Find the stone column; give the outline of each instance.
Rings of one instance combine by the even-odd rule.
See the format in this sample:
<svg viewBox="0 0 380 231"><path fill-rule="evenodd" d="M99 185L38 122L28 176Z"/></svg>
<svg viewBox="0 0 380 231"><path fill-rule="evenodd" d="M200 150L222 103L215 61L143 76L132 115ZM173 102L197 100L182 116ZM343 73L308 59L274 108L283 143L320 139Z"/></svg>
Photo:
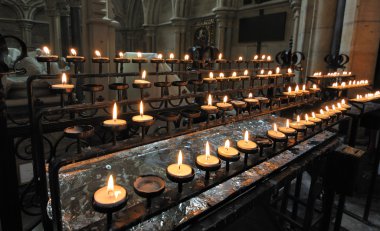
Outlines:
<svg viewBox="0 0 380 231"><path fill-rule="evenodd" d="M217 7L213 9L214 14L215 12L216 22L216 47L222 52L224 57L226 58L230 58L231 53L232 37L232 30L233 22L232 22L235 15L234 11L235 9L228 4L227 3L229 2L223 1L222 0L217 2Z"/></svg>
<svg viewBox="0 0 380 231"><path fill-rule="evenodd" d="M144 28L145 34L145 38L146 50L143 51L145 52L155 52L156 50L156 30L155 26L151 25L149 26L145 25Z"/></svg>
<svg viewBox="0 0 380 231"><path fill-rule="evenodd" d="M328 1L317 1L315 10L316 16L316 22L311 31L311 42L310 46L311 48L308 53L308 64L306 73L311 73L315 71L327 72L326 65L324 61L324 57L328 54L330 54L331 44L333 33L334 28L335 16L337 4L337 0L330 0Z"/></svg>
<svg viewBox="0 0 380 231"><path fill-rule="evenodd" d="M26 45L29 47L31 46L31 32L34 24L31 22L25 21L21 21L19 24L20 29L21 27L22 34L22 38Z"/></svg>
<svg viewBox="0 0 380 231"><path fill-rule="evenodd" d="M51 8L47 10L47 14L49 18L49 23L50 43L50 48L54 54L61 56L62 56L61 51L62 51L61 44L61 32L60 15L59 10L58 10L55 5L55 8Z"/></svg>
<svg viewBox="0 0 380 231"><path fill-rule="evenodd" d="M59 2L61 3L58 3L58 6L60 14L60 22L61 36L61 40L62 56L65 57L69 54L70 44L70 10L67 4L63 2Z"/></svg>
<svg viewBox="0 0 380 231"><path fill-rule="evenodd" d="M293 37L292 35L293 41L293 46L292 50L293 52L296 51L299 38L299 23L301 3L300 0L289 0L291 9L293 14ZM306 0L305 2L307 2Z"/></svg>
<svg viewBox="0 0 380 231"><path fill-rule="evenodd" d="M185 18L173 18L171 19L172 23L172 26L175 27L175 49L174 51L176 55L179 59L183 58L183 54L184 54L186 50L185 45L186 36L185 38L186 30L186 26L187 22Z"/></svg>

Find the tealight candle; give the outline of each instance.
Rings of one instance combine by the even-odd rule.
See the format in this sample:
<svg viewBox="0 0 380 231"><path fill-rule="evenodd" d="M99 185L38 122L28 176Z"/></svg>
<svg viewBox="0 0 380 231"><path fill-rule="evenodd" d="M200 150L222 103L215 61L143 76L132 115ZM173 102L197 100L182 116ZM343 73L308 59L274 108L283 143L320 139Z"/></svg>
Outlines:
<svg viewBox="0 0 380 231"><path fill-rule="evenodd" d="M316 117L323 120L327 120L330 119L330 116L324 113L325 112L321 109L320 108L320 113L315 115L317 116Z"/></svg>
<svg viewBox="0 0 380 231"><path fill-rule="evenodd" d="M71 48L70 51L70 56L69 54L66 58L66 61L71 62L84 62L85 60L86 59L82 56L78 56L77 53L77 51L73 48Z"/></svg>
<svg viewBox="0 0 380 231"><path fill-rule="evenodd" d="M305 114L305 119L300 121L300 123L304 124L306 127L311 127L315 126L315 123L314 122L309 120L309 118L308 114Z"/></svg>
<svg viewBox="0 0 380 231"><path fill-rule="evenodd" d="M291 127L297 130L302 130L306 129L306 126L302 123L300 121L300 117L301 116L297 115L297 119L296 122L294 122L290 123L290 127Z"/></svg>
<svg viewBox="0 0 380 231"><path fill-rule="evenodd" d="M267 135L271 138L275 139L276 140L281 140L286 139L286 135L283 133L277 130L277 126L275 122L273 125L273 130L268 130Z"/></svg>
<svg viewBox="0 0 380 231"><path fill-rule="evenodd" d="M287 72L288 74L292 74L292 69L290 68L288 68Z"/></svg>
<svg viewBox="0 0 380 231"><path fill-rule="evenodd" d="M111 174L108 180L107 186L102 187L95 192L94 195L94 203L99 207L108 207L106 208L116 207L123 203L125 203L127 195L127 191L122 186L115 184L114 183L113 177Z"/></svg>
<svg viewBox="0 0 380 231"><path fill-rule="evenodd" d="M317 118L314 112L312 112L312 117L308 118L309 120L310 121L316 123L320 123L321 121L321 119Z"/></svg>
<svg viewBox="0 0 380 231"><path fill-rule="evenodd" d="M232 158L238 156L239 154L238 150L232 147L230 147L230 141L227 139L225 142L225 143L224 147L218 147L218 155L228 158Z"/></svg>
<svg viewBox="0 0 380 231"><path fill-rule="evenodd" d="M140 101L140 115L137 115L132 117L132 121L139 123L147 122L148 121L152 121L153 119L153 117L149 115L144 115L143 102L144 101Z"/></svg>
<svg viewBox="0 0 380 231"><path fill-rule="evenodd" d="M263 60L265 60L266 56L267 55L262 55L261 58Z"/></svg>
<svg viewBox="0 0 380 231"><path fill-rule="evenodd" d="M276 74L279 74L280 72L280 68L278 67L276 67Z"/></svg>
<svg viewBox="0 0 380 231"><path fill-rule="evenodd" d="M284 127L279 127L278 130L286 135L293 135L297 132L296 131L294 128L290 128L289 125L289 119L287 119L286 122L286 126Z"/></svg>
<svg viewBox="0 0 380 231"><path fill-rule="evenodd" d="M228 79L226 77L225 79L224 73L219 73L219 75L216 79L219 81L223 81Z"/></svg>
<svg viewBox="0 0 380 231"><path fill-rule="evenodd" d="M271 61L271 56L267 56L267 61Z"/></svg>
<svg viewBox="0 0 380 231"><path fill-rule="evenodd" d="M253 94L251 93L249 93L248 98L246 98L243 100L249 103L257 103L260 101L258 99L254 98L253 99Z"/></svg>
<svg viewBox="0 0 380 231"><path fill-rule="evenodd" d="M117 114L118 112L116 103L115 102L113 106L113 110L112 119L110 120L106 120L103 122L103 126L108 127L115 127L122 126L126 125L126 120L118 119L117 118Z"/></svg>
<svg viewBox="0 0 380 231"><path fill-rule="evenodd" d="M219 108L224 109L231 109L232 105L233 104L227 103L228 97L226 96L224 96L223 101L222 103L218 103L215 105Z"/></svg>
<svg viewBox="0 0 380 231"><path fill-rule="evenodd" d="M238 148L242 150L240 151L252 151L256 149L257 149L257 144L249 139L249 134L247 130L246 130L244 134L244 140L239 140L237 143Z"/></svg>
<svg viewBox="0 0 380 231"><path fill-rule="evenodd" d="M63 82L60 84L55 84L51 85L51 88L54 89L73 89L74 87L74 85L72 84L67 84L67 78L66 73L63 73L62 76L61 81Z"/></svg>
<svg viewBox="0 0 380 231"><path fill-rule="evenodd" d="M107 57L102 57L101 52L99 50L95 50L95 57L92 58L92 62L95 63L104 63L109 62L109 58Z"/></svg>
<svg viewBox="0 0 380 231"><path fill-rule="evenodd" d="M254 58L254 60L258 60L258 55L255 55Z"/></svg>
<svg viewBox="0 0 380 231"><path fill-rule="evenodd" d="M57 62L58 60L58 56L56 55L51 55L50 53L50 49L46 46L45 45L42 49L42 53L41 55L36 57L37 61L42 62L46 62L48 63L47 67L48 71L48 75L50 72L50 62Z"/></svg>
<svg viewBox="0 0 380 231"><path fill-rule="evenodd" d="M136 79L134 80L134 84L150 84L150 82L146 80L145 81L146 76L146 72L145 69L142 73L141 79Z"/></svg>
<svg viewBox="0 0 380 231"><path fill-rule="evenodd" d="M213 111L217 110L217 107L212 105L212 98L211 94L209 94L207 102L207 105L202 105L201 108L202 109L206 111Z"/></svg>
<svg viewBox="0 0 380 231"><path fill-rule="evenodd" d="M137 57L132 58L132 62L135 63L146 63L147 61L147 59L142 57L142 53L141 52L137 52L136 55Z"/></svg>
<svg viewBox="0 0 380 231"><path fill-rule="evenodd" d="M211 73L210 71L209 76L208 78L203 78L203 80L207 83L216 82L216 78L215 80L214 75L212 71Z"/></svg>
<svg viewBox="0 0 380 231"><path fill-rule="evenodd" d="M330 111L328 106L325 106L325 108L326 114L330 116L331 118L331 116L335 116L336 113L332 111Z"/></svg>
<svg viewBox="0 0 380 231"><path fill-rule="evenodd" d="M182 163L182 153L183 152L179 151L178 156L178 162L174 164L169 165L167 168L167 172L173 176L178 177L187 178L185 177L190 177L192 174L192 169L189 165L185 164Z"/></svg>
<svg viewBox="0 0 380 231"><path fill-rule="evenodd" d="M205 147L205 154L198 155L196 159L197 164L203 167L207 168L214 167L219 165L220 161L216 156L210 155L210 148L209 143L207 140Z"/></svg>
<svg viewBox="0 0 380 231"><path fill-rule="evenodd" d="M219 53L218 58L216 61L218 63L224 63L228 61L224 59L223 60L223 56L222 53Z"/></svg>

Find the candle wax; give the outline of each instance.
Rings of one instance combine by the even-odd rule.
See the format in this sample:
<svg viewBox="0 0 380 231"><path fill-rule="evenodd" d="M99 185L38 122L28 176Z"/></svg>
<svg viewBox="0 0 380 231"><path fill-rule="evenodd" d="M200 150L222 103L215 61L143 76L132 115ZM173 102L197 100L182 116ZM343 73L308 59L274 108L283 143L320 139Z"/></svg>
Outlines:
<svg viewBox="0 0 380 231"><path fill-rule="evenodd" d="M70 84L55 84L50 86L52 87L50 88L55 89L70 89L74 88L74 85Z"/></svg>
<svg viewBox="0 0 380 231"><path fill-rule="evenodd" d="M208 105L203 105L202 104L201 109L207 111L212 111L217 110L217 107L216 106Z"/></svg>
<svg viewBox="0 0 380 231"><path fill-rule="evenodd" d="M276 139L285 139L286 137L284 133L278 131L270 130L268 132L268 136L273 138Z"/></svg>
<svg viewBox="0 0 380 231"><path fill-rule="evenodd" d="M291 124L290 122L290 127L296 129L306 129L305 125L303 123L299 122L292 122Z"/></svg>
<svg viewBox="0 0 380 231"><path fill-rule="evenodd" d="M108 205L115 204L125 199L126 195L126 190L122 187L118 185L114 185L114 194L108 192L107 187L108 186L103 187L99 189L95 192L94 197L95 202L104 205ZM119 194L117 195L119 196L115 197L115 193Z"/></svg>
<svg viewBox="0 0 380 231"><path fill-rule="evenodd" d="M237 142L237 146L241 149L248 150L252 150L257 148L257 144L255 142L248 140L247 142L244 140L240 140Z"/></svg>
<svg viewBox="0 0 380 231"><path fill-rule="evenodd" d="M107 120L103 122L103 125L106 127L110 127L119 126L126 125L126 121L121 119L115 119L117 120L111 119L109 119L111 120Z"/></svg>
<svg viewBox="0 0 380 231"><path fill-rule="evenodd" d="M259 101L257 99L253 98L246 98L243 100L249 103L258 103Z"/></svg>
<svg viewBox="0 0 380 231"><path fill-rule="evenodd" d="M309 121L316 123L318 123L322 121L320 120L322 119L318 118L309 117Z"/></svg>
<svg viewBox="0 0 380 231"><path fill-rule="evenodd" d="M229 158L230 157L234 157L238 155L239 154L238 150L232 147L229 147L227 150L223 145L222 147L218 147L218 154L225 157Z"/></svg>
<svg viewBox="0 0 380 231"><path fill-rule="evenodd" d="M325 120L330 119L330 116L326 114L316 114L316 116L317 118Z"/></svg>
<svg viewBox="0 0 380 231"><path fill-rule="evenodd" d="M172 164L167 167L168 174L169 173L174 176L179 177L188 177L192 175L192 169L189 165L185 164L181 164L179 168L179 165L177 164Z"/></svg>
<svg viewBox="0 0 380 231"><path fill-rule="evenodd" d="M296 130L292 128L283 127L279 127L278 130L283 133L286 134L292 134L296 133Z"/></svg>
<svg viewBox="0 0 380 231"><path fill-rule="evenodd" d="M134 83L137 84L146 84L151 83L149 81L141 79L138 79L134 80Z"/></svg>
<svg viewBox="0 0 380 231"><path fill-rule="evenodd" d="M218 165L219 165L220 162L218 158L212 155L209 156L207 160L206 157L206 155L198 155L196 159L196 161L200 166L207 167L214 167Z"/></svg>
<svg viewBox="0 0 380 231"><path fill-rule="evenodd" d="M304 120L300 120L300 124L301 123L307 126L313 126L316 124L314 122L310 121L310 117L309 120L309 121Z"/></svg>
<svg viewBox="0 0 380 231"><path fill-rule="evenodd" d="M232 104L228 103L226 103L222 102L224 103L218 103L217 104L216 103L217 107L222 108L228 108L232 107Z"/></svg>
<svg viewBox="0 0 380 231"><path fill-rule="evenodd" d="M134 116L132 117L132 121L137 122L144 122L153 120L153 117L149 115L141 115L143 116L139 115Z"/></svg>

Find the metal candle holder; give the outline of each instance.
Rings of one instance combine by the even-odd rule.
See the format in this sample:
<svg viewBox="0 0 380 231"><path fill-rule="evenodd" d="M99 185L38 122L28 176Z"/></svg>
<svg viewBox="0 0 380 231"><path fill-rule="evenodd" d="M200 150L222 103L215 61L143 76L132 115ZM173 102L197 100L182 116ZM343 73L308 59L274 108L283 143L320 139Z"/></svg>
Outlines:
<svg viewBox="0 0 380 231"><path fill-rule="evenodd" d="M166 183L165 182L161 177L155 175L147 174L149 175L144 175L140 176L134 181L133 185L135 193L140 196L147 199L146 207L149 208L151 207L151 202L153 198L158 196L164 192Z"/></svg>
<svg viewBox="0 0 380 231"><path fill-rule="evenodd" d="M219 161L217 165L211 166L203 166L197 163L199 162L195 161L195 164L197 168L203 171L205 171L205 181L207 182L209 180L210 176L210 172L214 172L220 169L221 165L221 162L219 158Z"/></svg>
<svg viewBox="0 0 380 231"><path fill-rule="evenodd" d="M257 147L253 149L245 149L241 148L238 146L236 147L239 152L244 153L244 165L247 166L248 162L248 156L252 154L256 154L257 153L259 148L258 148L259 146L256 142L257 146Z"/></svg>
<svg viewBox="0 0 380 231"><path fill-rule="evenodd" d="M94 135L95 134L95 130L93 126L89 125L75 125L77 126L68 127L64 129L64 135L69 138L72 138L77 140L77 153L81 153L81 149L80 140L88 138Z"/></svg>
<svg viewBox="0 0 380 231"><path fill-rule="evenodd" d="M167 168L166 170L166 174L169 180L178 184L178 193L182 193L182 188L183 190L182 184L185 183L191 182L194 179L195 173L194 169L192 168L191 174L188 176L182 177L170 174Z"/></svg>
<svg viewBox="0 0 380 231"><path fill-rule="evenodd" d="M126 129L127 128L127 124L122 124L124 125L118 125L108 126L104 126L104 125L102 126L106 128L106 129L111 131L112 135L112 141L113 145L116 145L116 139L117 133L121 131Z"/></svg>

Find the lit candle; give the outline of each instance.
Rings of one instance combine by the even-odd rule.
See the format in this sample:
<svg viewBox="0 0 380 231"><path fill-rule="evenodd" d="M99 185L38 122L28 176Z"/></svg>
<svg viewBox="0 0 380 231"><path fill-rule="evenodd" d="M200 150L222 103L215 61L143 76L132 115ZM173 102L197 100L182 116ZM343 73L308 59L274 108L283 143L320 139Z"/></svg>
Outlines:
<svg viewBox="0 0 380 231"><path fill-rule="evenodd" d="M292 135L296 133L296 130L292 128L289 127L289 118L288 120L287 118L285 127L279 127L278 130L283 133L287 135Z"/></svg>
<svg viewBox="0 0 380 231"><path fill-rule="evenodd" d="M50 49L46 46L44 46L43 49L43 55L46 56L50 56Z"/></svg>
<svg viewBox="0 0 380 231"><path fill-rule="evenodd" d="M275 122L273 125L273 130L269 130L267 133L267 134L270 138L277 139L286 139L286 135L283 133L277 130L277 126Z"/></svg>
<svg viewBox="0 0 380 231"><path fill-rule="evenodd" d="M177 163L169 165L167 168L167 172L171 175L173 176L186 178L192 175L192 169L189 165L185 164L182 163L182 153L183 152L179 151L177 161Z"/></svg>
<svg viewBox="0 0 380 231"><path fill-rule="evenodd" d="M238 148L243 150L250 151L251 151L257 148L257 144L254 142L249 140L249 132L246 130L244 134L244 138L243 140L239 140L237 143Z"/></svg>
<svg viewBox="0 0 380 231"><path fill-rule="evenodd" d="M61 79L61 84L55 84L51 85L51 88L54 89L73 89L74 87L75 86L71 84L67 84L67 78L66 73L63 73Z"/></svg>
<svg viewBox="0 0 380 231"><path fill-rule="evenodd" d="M303 120L299 121L308 127L312 127L316 125L315 124L314 121L310 120L309 121L309 117L308 114L305 114L305 120Z"/></svg>
<svg viewBox="0 0 380 231"><path fill-rule="evenodd" d="M243 76L248 76L248 70L245 70L243 74L245 75Z"/></svg>
<svg viewBox="0 0 380 231"><path fill-rule="evenodd" d="M127 191L122 186L115 184L114 183L113 177L114 176L110 175L107 185L97 190L94 194L94 201L97 205L102 206L107 206L107 208L114 206L119 206L120 204L125 202L127 194Z"/></svg>
<svg viewBox="0 0 380 231"><path fill-rule="evenodd" d="M271 61L271 56L267 56L267 61Z"/></svg>
<svg viewBox="0 0 380 231"><path fill-rule="evenodd" d="M184 57L184 60L187 61L189 60L189 55L187 53Z"/></svg>
<svg viewBox="0 0 380 231"><path fill-rule="evenodd" d="M307 128L305 126L302 122L301 124L300 117L298 114L297 117L296 122L294 122L290 123L290 127L295 129L298 130L303 130Z"/></svg>
<svg viewBox="0 0 380 231"><path fill-rule="evenodd" d="M262 55L261 59L264 60L265 60L266 56L267 55Z"/></svg>
<svg viewBox="0 0 380 231"><path fill-rule="evenodd" d="M280 72L280 68L278 66L276 69L276 74L279 74Z"/></svg>
<svg viewBox="0 0 380 231"><path fill-rule="evenodd" d="M142 58L142 53L141 52L137 52L137 58Z"/></svg>
<svg viewBox="0 0 380 231"><path fill-rule="evenodd" d="M224 78L224 73L220 73L219 76L219 78Z"/></svg>
<svg viewBox="0 0 380 231"><path fill-rule="evenodd" d="M142 72L141 79L136 79L134 80L134 84L139 84L141 85L150 84L150 82L144 79L146 79L146 72L145 70Z"/></svg>
<svg viewBox="0 0 380 231"><path fill-rule="evenodd" d="M299 87L300 86L296 85L295 90L296 93L299 92Z"/></svg>
<svg viewBox="0 0 380 231"><path fill-rule="evenodd" d="M124 56L123 52L119 52L119 58L124 58Z"/></svg>
<svg viewBox="0 0 380 231"><path fill-rule="evenodd" d="M237 77L237 73L235 72L233 72L232 75L232 77L236 78Z"/></svg>
<svg viewBox="0 0 380 231"><path fill-rule="evenodd" d="M249 93L248 98L245 98L244 101L248 103L258 103L259 101L257 99L253 98L253 94L251 93Z"/></svg>
<svg viewBox="0 0 380 231"><path fill-rule="evenodd" d="M214 167L219 165L220 161L217 157L210 154L210 148L209 143L207 140L205 147L205 154L198 155L196 159L197 164L203 167L210 168L210 167Z"/></svg>
<svg viewBox="0 0 380 231"><path fill-rule="evenodd" d="M157 57L158 59L162 59L163 57L163 55L162 54L158 54Z"/></svg>
<svg viewBox="0 0 380 231"><path fill-rule="evenodd" d="M36 57L37 61L42 62L57 62L58 60L58 56L56 55L51 55L50 49L46 46L45 45L42 49L41 55L40 55Z"/></svg>
<svg viewBox="0 0 380 231"><path fill-rule="evenodd" d="M315 114L316 113L312 112L312 117L308 118L308 120L310 120L312 122L316 123L320 123L321 121L322 120L318 118L317 119Z"/></svg>
<svg viewBox="0 0 380 231"><path fill-rule="evenodd" d="M217 107L212 105L212 97L210 93L208 96L207 105L202 105L201 108L202 109L206 111L213 111L217 110Z"/></svg>
<svg viewBox="0 0 380 231"><path fill-rule="evenodd" d="M171 53L170 52L169 59L174 59L174 55L175 54Z"/></svg>
<svg viewBox="0 0 380 231"><path fill-rule="evenodd" d="M272 71L270 69L268 72L268 75L272 75Z"/></svg>
<svg viewBox="0 0 380 231"><path fill-rule="evenodd" d="M218 154L224 157L228 158L232 158L238 156L239 154L238 150L232 147L230 147L230 141L227 139L225 142L225 143L224 147L218 147Z"/></svg>
<svg viewBox="0 0 380 231"><path fill-rule="evenodd" d="M102 57L101 52L99 50L95 50L95 57L92 58L92 62L95 63L100 63L109 62L109 58L107 57Z"/></svg>
<svg viewBox="0 0 380 231"><path fill-rule="evenodd" d="M288 68L287 72L289 73L287 74L292 74L292 69L290 68Z"/></svg>
<svg viewBox="0 0 380 231"><path fill-rule="evenodd" d="M113 108L112 119L110 120L106 120L103 122L103 126L108 127L115 127L122 126L126 125L126 121L121 119L117 119L117 114L118 112L116 103L114 103Z"/></svg>
<svg viewBox="0 0 380 231"><path fill-rule="evenodd" d="M101 52L99 50L95 50L95 56L100 58L101 56Z"/></svg>
<svg viewBox="0 0 380 231"><path fill-rule="evenodd" d="M67 62L84 62L85 60L86 59L82 56L78 56L77 54L77 51L73 48L71 48L70 51L70 55L67 56L66 59Z"/></svg>
<svg viewBox="0 0 380 231"><path fill-rule="evenodd" d="M320 113L318 114L316 114L316 118L323 119L321 120L326 120L330 119L330 116L324 113L325 112L321 109L320 108Z"/></svg>
<svg viewBox="0 0 380 231"><path fill-rule="evenodd" d="M263 75L264 73L264 69L261 69L260 74Z"/></svg>
<svg viewBox="0 0 380 231"><path fill-rule="evenodd" d="M143 58L143 56L141 52L140 51L136 53L136 55L137 57L132 58L132 62L135 63L146 63L147 61L147 59L145 58Z"/></svg>
<svg viewBox="0 0 380 231"><path fill-rule="evenodd" d="M254 60L258 60L258 55L255 55L254 58Z"/></svg>
<svg viewBox="0 0 380 231"><path fill-rule="evenodd" d="M218 57L219 60L223 59L222 58L222 53L220 53Z"/></svg>
<svg viewBox="0 0 380 231"><path fill-rule="evenodd" d="M140 108L139 106L140 115L137 115L132 117L132 121L139 123L150 121L154 120L153 119L153 117L149 115L144 115L143 101L140 101Z"/></svg>
<svg viewBox="0 0 380 231"><path fill-rule="evenodd" d="M302 87L302 91L306 91L306 88L305 83Z"/></svg>
<svg viewBox="0 0 380 231"><path fill-rule="evenodd" d="M241 56L239 56L238 60L241 61L243 61L243 57Z"/></svg>
<svg viewBox="0 0 380 231"><path fill-rule="evenodd" d="M217 107L218 107L225 110L230 109L232 109L232 104L228 103L227 104L228 98L226 94L223 98L223 103L217 103Z"/></svg>

